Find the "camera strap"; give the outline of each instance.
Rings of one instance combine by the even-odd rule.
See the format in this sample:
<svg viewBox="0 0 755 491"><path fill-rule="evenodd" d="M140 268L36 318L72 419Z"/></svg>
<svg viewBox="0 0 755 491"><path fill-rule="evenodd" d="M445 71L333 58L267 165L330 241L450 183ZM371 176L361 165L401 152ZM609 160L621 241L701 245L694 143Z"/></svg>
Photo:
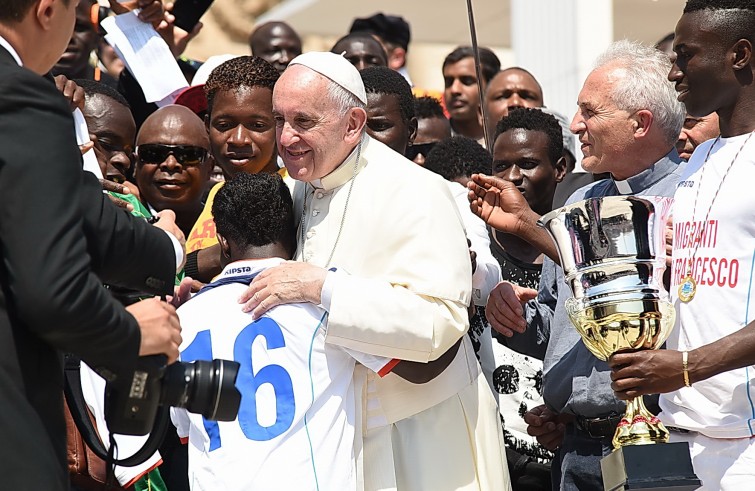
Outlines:
<svg viewBox="0 0 755 491"><path fill-rule="evenodd" d="M107 463L125 467L133 467L144 462L157 451L163 439L168 426L169 414L169 408L161 405L158 409L155 419L155 424L146 441L140 449L128 458L116 460L108 458L108 453L101 441L96 429L88 416L86 404L81 386L80 367L80 359L74 355L66 354L65 359L65 377L64 392L71 415L86 445L101 459Z"/></svg>

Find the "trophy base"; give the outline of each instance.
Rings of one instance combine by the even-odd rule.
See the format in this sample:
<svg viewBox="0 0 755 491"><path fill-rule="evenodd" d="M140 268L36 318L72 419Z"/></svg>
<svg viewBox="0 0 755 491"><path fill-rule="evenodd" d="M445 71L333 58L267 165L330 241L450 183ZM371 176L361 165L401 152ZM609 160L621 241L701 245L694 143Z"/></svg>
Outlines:
<svg viewBox="0 0 755 491"><path fill-rule="evenodd" d="M639 489L650 491L691 491L701 486L701 482L694 473L691 461L688 444L684 442L662 444L628 446L618 448L601 460L601 467L604 486L605 491L619 491Z"/></svg>
<svg viewBox="0 0 755 491"><path fill-rule="evenodd" d="M650 412L645 406L642 397L637 397L627 401L626 410L619 423L612 442L615 449L630 445L643 445L661 443L668 443L669 437L668 431L658 418Z"/></svg>

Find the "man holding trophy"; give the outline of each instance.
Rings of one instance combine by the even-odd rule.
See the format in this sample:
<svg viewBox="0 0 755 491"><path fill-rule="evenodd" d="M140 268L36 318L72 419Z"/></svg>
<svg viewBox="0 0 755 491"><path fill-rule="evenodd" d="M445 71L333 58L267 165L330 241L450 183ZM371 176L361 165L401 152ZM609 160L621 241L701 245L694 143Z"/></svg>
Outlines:
<svg viewBox="0 0 755 491"><path fill-rule="evenodd" d="M696 116L715 112L719 114L721 136L697 147L677 189L673 211L674 231L670 292L677 311L677 322L664 350L616 354L610 360L614 388L622 400L644 394L660 393L661 419L671 431L671 440L689 442L693 465L706 490L750 489L755 481L755 345L755 307L753 300L755 217L755 196L751 188L755 172L755 55L755 2L742 0L689 0L677 25L674 42L675 61L669 75L689 113Z"/></svg>
<svg viewBox="0 0 755 491"><path fill-rule="evenodd" d="M566 302L575 295L565 281L563 270L552 260L546 257L537 298L532 299L534 292L506 282L501 283L491 294L486 314L492 326L508 338L508 345L519 352L544 359L543 397L550 410L536 418L540 423L531 428L533 434L542 436L557 429L554 411L563 415L559 421L567 421L565 434L552 465L557 470L560 465L560 477L554 474L554 486L561 489L604 490L599 461L613 449L612 440L626 405L611 390L611 372L607 363L593 355L583 342L566 309ZM610 172L612 177L580 189L568 200L567 205L587 199L614 196L672 196L683 167L674 147L685 113L666 77L671 66L666 56L652 48L621 40L613 44L598 60L595 68L588 76L578 97L579 108L570 128L578 135L585 156L581 165L589 172ZM545 231L534 226L538 218L522 204L509 186L492 178L476 176L469 192L472 208L493 227L511 233L518 233L553 257L553 246ZM626 216L638 220L644 215L645 228L651 219L657 221L663 213L645 206L646 200L636 200L637 205L626 198L629 207L639 208L635 216L618 214L611 223L613 241L605 247L616 248L625 227L641 229L636 223L622 223ZM597 210L584 210L580 218L585 220L581 229L587 240L593 231L589 224ZM611 277L612 271L594 271L593 277ZM659 281L657 270L646 270L645 280L649 276Z"/></svg>

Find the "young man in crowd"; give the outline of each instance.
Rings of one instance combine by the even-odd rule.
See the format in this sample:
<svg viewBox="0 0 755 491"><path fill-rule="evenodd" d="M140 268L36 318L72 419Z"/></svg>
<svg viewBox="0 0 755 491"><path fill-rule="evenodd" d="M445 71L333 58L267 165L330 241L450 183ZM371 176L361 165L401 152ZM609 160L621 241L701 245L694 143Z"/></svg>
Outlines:
<svg viewBox="0 0 755 491"><path fill-rule="evenodd" d="M661 419L671 431L672 440L689 442L694 470L706 490L739 490L751 486L755 477L755 441L753 437L752 366L755 362L755 325L752 311L753 251L755 197L751 189L755 166L755 112L755 56L755 2L743 0L689 0L675 29L673 66L668 74L689 114L699 118L715 112L719 117L720 137L697 146L676 190L673 213L674 230L671 275L671 296L677 310L676 325L663 350L617 354L611 358L613 387L622 399L644 394L660 393Z"/></svg>
<svg viewBox="0 0 755 491"><path fill-rule="evenodd" d="M339 39L331 48L331 52L342 55L360 71L367 67L376 66L387 67L387 55L383 46L379 41L372 36L366 33L351 33Z"/></svg>
<svg viewBox="0 0 755 491"><path fill-rule="evenodd" d="M519 67L511 67L500 71L491 78L484 93L485 112L489 131L494 132L498 121L509 113L512 108L518 107L539 108L544 105L542 88L539 83L529 71Z"/></svg>
<svg viewBox="0 0 755 491"><path fill-rule="evenodd" d="M438 99L430 96L422 96L420 97L415 97L414 109L417 120L417 133L412 146L407 149L406 157L420 165L424 165L426 157L436 143L451 137L451 129L449 121L445 115L442 107Z"/></svg>
<svg viewBox="0 0 755 491"><path fill-rule="evenodd" d="M208 115L204 122L209 137L211 154L222 170L227 180L240 173L278 173L284 177L288 174L278 166L275 145L275 126L272 113L272 88L280 75L271 64L261 58L253 56L242 56L225 62L213 70L204 85L208 106ZM218 262L219 253L211 209L215 194L223 184L216 184L210 192L201 213L187 239L187 257L186 274L195 279L206 282L219 273L221 268Z"/></svg>
<svg viewBox="0 0 755 491"><path fill-rule="evenodd" d="M170 105L159 109L147 118L141 127L137 137L135 178L143 204L158 212L168 208L176 214L176 223L187 235L203 209L202 198L212 166L209 156L209 141L203 124L199 117L187 107L176 105Z"/></svg>
<svg viewBox="0 0 755 491"><path fill-rule="evenodd" d="M371 67L361 71L360 75L367 93L367 116L366 131L370 136L383 143L402 155L412 146L417 130L417 120L414 114L414 99L409 85L400 74L386 67Z"/></svg>
<svg viewBox="0 0 755 491"><path fill-rule="evenodd" d="M293 58L302 53L302 42L299 36L293 28L284 22L274 21L262 24L256 27L250 35L249 40L249 44L252 55L259 57L270 63L279 73L283 72Z"/></svg>
<svg viewBox="0 0 755 491"><path fill-rule="evenodd" d="M178 310L186 338L180 350L182 361L218 358L234 359L241 364L237 384L242 394L242 404L236 421L226 422L209 421L184 409L172 409L172 417L180 435L189 445L189 479L193 489L223 489L227 491L243 491L253 489L301 489L356 490L354 443L356 414L353 374L356 361L383 377L392 372L415 383L425 382L442 371L456 353L454 349L433 363L410 363L366 354L326 343L327 313L320 307L307 303L280 305L256 320L240 309L237 300L253 277L267 269L292 258L296 244L295 216L290 192L280 176L264 174L238 174L216 194L213 210L224 269L218 279L204 287L195 297ZM262 384L271 384L273 391L261 389Z"/></svg>
<svg viewBox="0 0 755 491"><path fill-rule="evenodd" d="M75 81L85 92L85 102L82 110L89 132L89 137L94 145L93 150L97 158L103 177L114 182L123 183L133 175L133 153L136 136L136 125L127 101L119 92L104 84L84 79Z"/></svg>
<svg viewBox="0 0 755 491"><path fill-rule="evenodd" d="M445 58L442 67L445 88L444 93L444 100L446 108L450 116L450 122L453 133L476 140L484 146L484 134L480 110L480 97L474 59L474 53L471 47L458 47ZM500 69L500 62L496 55L488 49L480 47L479 52L482 77L482 91L486 88L487 84Z"/></svg>
<svg viewBox="0 0 755 491"><path fill-rule="evenodd" d="M544 259L538 291L504 281L491 292L485 314L492 327L502 334L507 345L518 352L544 360L543 397L547 406L532 409L525 416L529 434L535 435L546 448L557 449L553 463L554 489L603 490L600 459L612 449L611 440L625 405L611 390L611 370L607 363L599 360L588 351L567 315L564 304L573 295L563 278L563 272L555 262L558 257L550 237L536 225L539 215L531 210L514 185L495 178L476 177L470 195L473 208L495 229L520 235L549 256ZM684 167L674 147L684 118L684 110L667 78L670 62L664 54L653 48L627 41L619 41L611 45L599 59L585 81L578 97L578 110L570 127L579 137L584 155L582 167L589 172L610 172L612 177L578 190L567 202L571 203L594 197L621 195L670 195L674 190Z"/></svg>
<svg viewBox="0 0 755 491"><path fill-rule="evenodd" d="M482 307L471 323L469 335L476 336L481 366L497 397L504 426L504 436L507 447L507 460L514 490L545 489L550 487L549 465L552 454L527 433L527 424L523 418L524 414L543 403L542 396L543 365L541 359L520 354L508 347L502 335L490 327ZM531 209L540 215L551 211L555 190L566 172L561 128L554 117L537 109L513 108L498 122L493 145L493 175L516 186ZM522 287L536 289L539 285L544 254L519 236L489 228L492 253L500 265L502 279Z"/></svg>

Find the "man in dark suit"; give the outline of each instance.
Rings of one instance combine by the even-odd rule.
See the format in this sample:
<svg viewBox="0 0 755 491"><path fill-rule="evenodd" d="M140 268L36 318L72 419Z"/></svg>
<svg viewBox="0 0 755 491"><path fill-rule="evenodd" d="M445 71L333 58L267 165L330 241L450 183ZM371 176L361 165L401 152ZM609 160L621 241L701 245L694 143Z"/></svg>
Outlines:
<svg viewBox="0 0 755 491"><path fill-rule="evenodd" d="M171 293L176 266L182 259L181 245L161 230L134 219L108 202L94 177L82 171L80 153L76 144L70 109L50 79L43 78L64 51L73 29L77 0L0 0L0 416L0 466L4 489L66 490L65 428L62 405L62 351L75 352L107 378L129 375L138 355L166 354L171 362L176 359L181 338L177 317L172 306L154 299L135 304L126 311L100 284L106 283L158 294ZM170 213L157 222L168 232L182 239Z"/></svg>

